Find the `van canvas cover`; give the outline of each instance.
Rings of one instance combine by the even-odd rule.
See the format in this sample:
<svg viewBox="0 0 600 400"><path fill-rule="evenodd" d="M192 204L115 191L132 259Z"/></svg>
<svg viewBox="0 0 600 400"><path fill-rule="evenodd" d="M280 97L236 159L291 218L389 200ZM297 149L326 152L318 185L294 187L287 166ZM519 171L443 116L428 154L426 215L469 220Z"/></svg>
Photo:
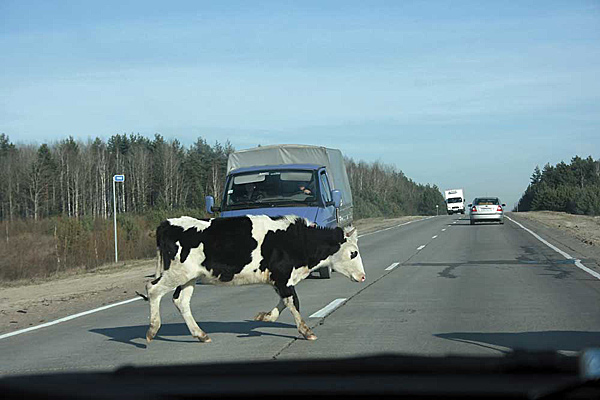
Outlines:
<svg viewBox="0 0 600 400"><path fill-rule="evenodd" d="M269 166L285 164L315 164L326 167L332 185L332 189L337 189L341 191L342 195L342 208L352 206L352 196L343 158L343 156L340 150L323 147L304 145L272 145L270 146L263 146L240 151L230 154L228 159L227 170L228 175L233 170L244 167L263 166Z"/></svg>

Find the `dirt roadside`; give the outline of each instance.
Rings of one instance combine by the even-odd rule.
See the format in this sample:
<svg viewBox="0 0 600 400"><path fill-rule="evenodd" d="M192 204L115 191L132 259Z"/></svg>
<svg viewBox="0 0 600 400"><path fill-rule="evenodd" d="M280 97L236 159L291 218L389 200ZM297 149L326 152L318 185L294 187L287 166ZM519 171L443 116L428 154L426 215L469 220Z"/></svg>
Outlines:
<svg viewBox="0 0 600 400"><path fill-rule="evenodd" d="M571 255L573 257L581 259L585 265L600 272L600 216L593 217L556 212L544 211L537 211L535 212L521 212L517 213L513 212L506 214L517 221L522 223L554 244Z"/></svg>
<svg viewBox="0 0 600 400"><path fill-rule="evenodd" d="M14 282L0 286L0 334L22 329L37 325L70 315L135 297L135 290L144 293L145 282L154 275L156 259L131 261L108 265L93 271L71 273L54 277L41 282ZM391 219L377 218L363 219L355 222L359 235L394 226L408 221L424 218L419 216L408 216Z"/></svg>
<svg viewBox="0 0 600 400"><path fill-rule="evenodd" d="M544 211L537 211L533 212L526 212L514 213L517 217L540 223L550 228L553 228L568 233L584 243L593 246L600 246L600 216L592 216L574 215L560 212Z"/></svg>

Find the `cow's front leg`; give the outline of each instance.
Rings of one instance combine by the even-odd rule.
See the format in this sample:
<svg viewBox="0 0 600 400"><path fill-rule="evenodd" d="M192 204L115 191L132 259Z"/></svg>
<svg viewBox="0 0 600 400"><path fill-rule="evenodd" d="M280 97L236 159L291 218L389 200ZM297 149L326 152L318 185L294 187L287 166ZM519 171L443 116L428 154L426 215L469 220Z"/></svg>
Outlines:
<svg viewBox="0 0 600 400"><path fill-rule="evenodd" d="M286 287L282 288L278 288L277 290L280 295L285 306L289 309L293 316L299 332L308 340L316 340L317 337L308 326L302 318L299 311L299 300L294 287Z"/></svg>
<svg viewBox="0 0 600 400"><path fill-rule="evenodd" d="M279 302L275 308L274 308L269 312L259 312L254 318L254 320L259 321L275 322L278 318L280 314L286 307L282 298L281 300L280 298Z"/></svg>
<svg viewBox="0 0 600 400"><path fill-rule="evenodd" d="M275 290L280 297L279 304L269 312L259 312L254 318L254 320L259 321L275 322L286 307L285 303L284 303L279 290L275 286ZM286 290L286 294L292 293L294 305L299 312L300 306L298 297L294 287L287 287Z"/></svg>
<svg viewBox="0 0 600 400"><path fill-rule="evenodd" d="M299 332L308 340L316 340L317 337L308 326L302 318L299 312L294 304L293 296L283 298L284 303L289 310L292 314L294 318Z"/></svg>
<svg viewBox="0 0 600 400"><path fill-rule="evenodd" d="M173 295L173 301L183 318L192 336L203 342L211 342L211 340L207 334L198 326L191 312L190 301L194 291L195 279L193 279L182 286L177 287Z"/></svg>

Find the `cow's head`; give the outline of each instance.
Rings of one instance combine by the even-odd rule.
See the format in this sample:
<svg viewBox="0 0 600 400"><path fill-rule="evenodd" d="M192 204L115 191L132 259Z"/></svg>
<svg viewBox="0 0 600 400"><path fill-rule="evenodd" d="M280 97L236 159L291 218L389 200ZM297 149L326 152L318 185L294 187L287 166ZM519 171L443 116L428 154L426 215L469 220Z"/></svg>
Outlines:
<svg viewBox="0 0 600 400"><path fill-rule="evenodd" d="M340 245L340 250L333 255L331 261L332 262L331 266L333 270L346 276L356 282L363 282L366 278L361 256L358 247L358 235L355 228L350 229L344 229L344 233L345 241Z"/></svg>

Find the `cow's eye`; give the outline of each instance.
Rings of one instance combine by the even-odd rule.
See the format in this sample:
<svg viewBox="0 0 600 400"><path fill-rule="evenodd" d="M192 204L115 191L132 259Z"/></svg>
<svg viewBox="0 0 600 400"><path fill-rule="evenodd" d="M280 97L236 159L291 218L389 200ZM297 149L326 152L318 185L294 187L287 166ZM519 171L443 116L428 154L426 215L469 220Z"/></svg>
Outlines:
<svg viewBox="0 0 600 400"><path fill-rule="evenodd" d="M358 252L359 251L354 251L352 252L351 253L351 257L349 258L354 259L356 256L357 258Z"/></svg>

